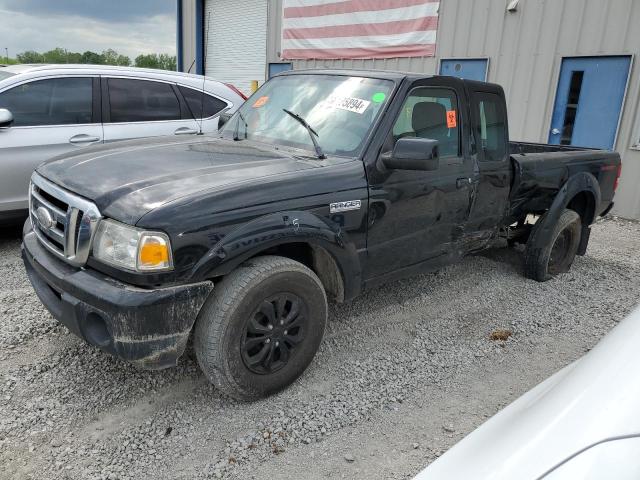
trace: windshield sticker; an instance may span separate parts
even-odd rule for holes
[[[448,110],[446,113],[447,123],[447,127],[450,128],[454,128],[457,126],[456,111],[454,110]]]
[[[326,108],[334,108],[348,111],[360,114],[363,114],[371,102],[369,101],[353,97],[349,97],[336,95],[331,95],[320,104]]]
[[[257,108],[261,107],[266,104],[269,98],[268,96],[262,96],[257,99],[253,105],[253,108]]]
[[[376,103],[380,103],[384,101],[386,97],[385,93],[383,92],[378,92],[372,95],[372,101]]]

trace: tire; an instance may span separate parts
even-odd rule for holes
[[[214,289],[202,308],[196,321],[194,343],[197,360],[209,381],[225,394],[240,400],[254,400],[282,390],[296,380],[310,364],[321,343],[327,320],[327,299],[322,283],[313,271],[300,263],[284,257],[262,256],[247,261],[223,279]]]
[[[561,273],[568,272],[574,260],[579,247],[581,232],[581,218],[574,210],[565,209],[552,229],[549,240],[543,239],[543,225],[547,214],[543,215],[533,227],[525,248],[525,276],[540,282],[544,282]]]

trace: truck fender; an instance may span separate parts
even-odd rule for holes
[[[305,243],[313,249],[322,249],[329,253],[341,276],[342,299],[350,299],[357,295],[361,288],[362,273],[357,248],[338,224],[307,211],[284,211],[263,216],[234,228],[206,253],[194,268],[194,277],[208,279],[228,274],[245,261],[271,248],[293,243]],[[326,256],[320,260],[326,262]]]
[[[578,255],[584,255],[590,235],[590,226],[595,218],[597,208],[601,201],[601,194],[599,184],[597,180],[591,173],[585,172],[580,172],[570,177],[561,187],[555,197],[546,215],[539,220],[544,223],[540,227],[542,231],[537,240],[543,245],[550,241],[553,228],[562,213],[576,196],[584,192],[593,196],[593,209],[584,211],[582,218],[582,228],[580,245],[578,249]]]

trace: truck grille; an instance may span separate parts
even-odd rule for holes
[[[73,194],[63,189],[34,173],[31,179],[29,201],[30,219],[35,233],[39,240],[47,249],[60,258],[75,266],[81,266],[85,264],[90,252],[92,239],[101,216],[95,204]]]

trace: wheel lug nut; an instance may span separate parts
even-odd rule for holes
[[[279,346],[279,342],[277,340],[275,343],[276,348],[277,347]]]
[[[288,334],[288,331],[286,330],[284,330],[283,334],[286,335]]]
[[[268,327],[269,330],[272,330],[274,328],[272,324],[269,324]]]
[[[280,322],[280,325],[283,325],[284,323],[284,322],[282,319]]]
[[[271,339],[267,338],[265,341],[266,344],[267,342],[267,344],[271,342]]]

